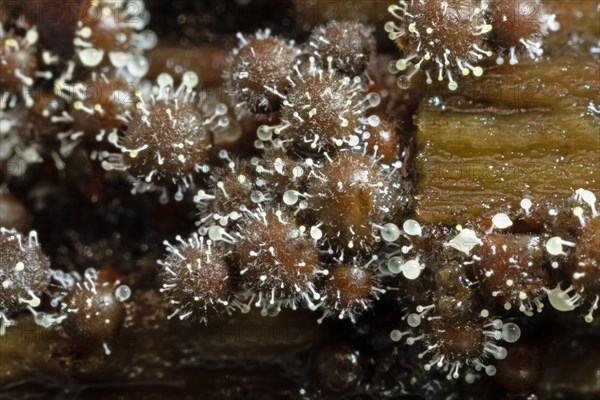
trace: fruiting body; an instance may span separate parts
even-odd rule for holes
[[[199,190],[194,198],[200,210],[199,226],[209,226],[215,223],[225,227],[231,222],[237,221],[244,217],[245,211],[253,208],[256,204],[253,200],[259,200],[254,183],[254,172],[250,163],[244,160],[232,160],[224,149],[220,154],[227,167],[213,168],[210,175],[210,187],[208,192],[203,189]]]
[[[396,67],[399,71],[412,70],[409,74],[400,76],[398,83],[400,87],[408,87],[412,78],[418,71],[423,70],[427,76],[427,83],[431,84],[435,78],[439,81],[447,80],[449,90],[455,90],[459,87],[456,78],[472,74],[477,77],[483,75],[483,69],[475,64],[492,54],[484,49],[484,35],[492,30],[492,26],[485,21],[480,6],[474,0],[400,0],[398,5],[390,5],[388,11],[399,20],[398,24],[391,21],[384,26],[391,40],[395,41],[405,56],[396,62]]]
[[[24,239],[16,230],[0,228],[0,336],[4,335],[6,327],[13,324],[7,317],[11,314],[28,308],[34,309],[42,303],[40,297],[47,286],[49,281],[49,261],[43,253],[37,241],[37,235],[35,231],[30,232],[29,237]]]
[[[114,338],[123,325],[126,315],[126,308],[124,303],[131,296],[131,290],[128,286],[122,285],[120,281],[114,277],[112,271],[104,269],[98,271],[91,268],[86,270],[83,277],[76,273],[69,276],[62,274],[57,274],[54,278],[58,283],[59,290],[52,303],[59,304],[61,313],[65,318],[63,326],[67,334],[80,345],[96,345],[102,343],[106,353],[111,354],[107,343]]]
[[[149,68],[149,63],[143,55],[143,51],[154,47],[157,41],[156,36],[153,32],[149,31],[140,32],[145,26],[149,20],[149,15],[145,9],[143,1],[124,0],[116,3],[106,0],[86,0],[82,7],[82,11],[73,42],[78,60],[83,67],[94,68],[100,66],[111,67],[119,70],[121,74],[134,78],[139,79],[146,75]]]
[[[321,305],[324,309],[323,319],[329,316],[336,316],[340,319],[349,318],[352,322],[356,322],[356,317],[370,309],[378,295],[386,291],[381,288],[377,277],[373,271],[367,267],[354,262],[352,263],[344,263],[331,267],[328,274],[321,287],[321,291],[323,299]]]
[[[376,44],[372,35],[373,29],[357,22],[349,21],[340,22],[332,21],[326,25],[318,27],[314,29],[309,40],[309,45],[321,68],[328,69],[330,66],[341,74],[352,77],[362,74],[366,70],[368,63],[375,51]]]
[[[316,246],[306,233],[304,227],[298,225],[293,217],[287,213],[277,210],[270,210],[266,211],[258,210],[239,231],[244,236],[238,240],[235,247],[235,254],[240,266],[240,275],[245,285],[253,292],[258,294],[257,306],[278,308],[290,301],[294,305],[296,300],[318,300],[320,297],[315,290],[313,282],[319,271],[320,261]]]
[[[375,114],[379,121],[375,124],[371,124],[367,129],[369,136],[366,143],[367,149],[367,154],[371,155],[373,158],[384,164],[392,164],[398,161],[400,146],[400,137],[392,120],[383,113],[377,113]]]
[[[269,113],[278,109],[289,85],[287,77],[299,51],[295,47],[294,42],[288,42],[271,35],[269,30],[257,32],[254,36],[247,38],[238,33],[239,44],[238,48],[234,49],[229,64],[229,69],[225,75],[225,79],[229,88],[233,102],[236,106],[236,110],[248,110],[254,113]]]
[[[368,157],[358,153],[346,152],[338,155],[330,161],[324,161],[323,165],[309,180],[307,190],[311,214],[327,238],[338,247],[352,252],[372,250],[376,248],[379,241],[379,226],[383,225],[403,205],[399,189],[392,185],[381,167]]]
[[[74,130],[80,129],[88,133],[96,134],[96,140],[102,140],[108,133],[127,125],[127,113],[133,111],[133,108],[138,101],[136,94],[137,89],[134,84],[117,77],[93,73],[90,79],[80,83],[73,84],[71,89],[73,100],[71,113],[74,119]]]
[[[255,168],[256,174],[256,185],[258,189],[267,194],[273,199],[282,199],[286,192],[291,191],[297,192],[303,190],[307,178],[311,173],[315,165],[312,159],[294,158],[291,154],[280,149],[267,149],[261,157],[253,160],[253,164],[256,164]]]
[[[193,185],[192,174],[207,169],[206,164],[212,143],[210,128],[222,127],[228,125],[228,120],[220,117],[226,113],[226,106],[218,104],[213,115],[206,117],[200,110],[196,100],[196,93],[192,89],[199,83],[196,73],[188,72],[184,75],[182,83],[175,92],[172,77],[167,74],[161,74],[156,81],[158,94],[147,101],[140,97],[136,107],[136,112],[122,138],[115,133],[109,134],[109,141],[124,153],[120,159],[103,163],[106,169],[123,168],[143,186],[174,184],[179,187],[175,198],[180,201],[183,197],[183,191]]]
[[[506,309],[510,309],[512,305],[517,305],[520,310],[530,316],[535,308],[539,313],[543,306],[540,299],[544,294],[544,290],[550,283],[550,277],[542,265],[543,261],[543,249],[538,237],[529,237],[525,235],[495,235],[489,234],[483,240],[483,245],[478,247],[475,251],[474,264],[480,283],[480,292],[488,299],[503,305]]]
[[[396,330],[391,332],[391,338],[396,341],[407,335],[406,344],[411,345],[422,342],[425,350],[418,355],[419,359],[428,359],[423,368],[427,371],[435,367],[447,373],[447,379],[459,379],[461,369],[474,369],[478,371],[483,370],[490,376],[496,373],[496,367],[488,362],[491,357],[501,360],[507,356],[507,350],[503,347],[498,345],[497,341],[504,340],[512,344],[520,338],[520,328],[512,323],[505,324],[499,319],[492,320],[488,318],[489,312],[484,309],[479,316],[465,320],[457,319],[450,319],[430,314],[436,308],[432,306],[419,306],[416,313],[407,314],[406,318],[408,325],[414,329],[418,329],[418,335],[409,330],[402,332]],[[470,371],[466,376],[467,381],[472,381],[474,377]]]
[[[186,241],[178,237],[176,246],[174,246],[165,241],[169,254],[164,261],[159,262],[163,268],[159,276],[161,284],[161,291],[168,300],[173,312],[169,315],[169,319],[176,316],[181,320],[192,319],[207,323],[207,316],[223,312],[228,305],[233,292],[233,285],[230,269],[225,259],[223,250],[213,245],[212,241],[194,235]]]
[[[25,101],[27,107],[33,106],[34,100],[30,93],[37,77],[51,78],[52,74],[48,72],[39,72],[38,50],[36,46],[39,38],[38,31],[34,28],[28,29],[23,37],[13,33],[4,31],[3,22],[0,22],[0,80],[1,90],[0,109],[5,110],[7,99],[11,95],[20,95]]]
[[[364,96],[365,87],[359,77],[350,78],[341,76],[331,68],[324,70],[317,67],[314,58],[310,57],[308,66],[302,65],[295,67],[295,73],[291,79],[290,86],[281,111],[282,125],[273,128],[276,134],[281,134],[284,141],[289,140],[294,148],[306,153],[315,154],[338,151],[342,149],[356,147],[360,143],[365,126],[369,122],[365,115],[366,108],[379,104],[379,97],[375,94]]]
[[[528,56],[533,59],[538,59],[543,53],[542,45],[543,37],[547,35],[549,31],[555,31],[559,29],[559,25],[555,20],[555,16],[546,13],[540,0],[491,0],[487,9],[487,15],[493,28],[490,37],[490,43],[502,53],[509,53],[509,63],[513,65],[518,63],[517,54],[522,51],[526,51]],[[501,64],[505,61],[501,55],[496,61]]]

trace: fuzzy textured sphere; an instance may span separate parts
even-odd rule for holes
[[[408,85],[413,75],[420,70],[425,71],[428,83],[432,83],[433,79],[440,81],[447,80],[449,89],[456,90],[458,85],[454,78],[472,73],[476,76],[482,76],[483,68],[473,65],[491,53],[484,50],[484,35],[492,29],[491,25],[487,24],[477,2],[470,0],[450,0],[446,1],[430,0],[401,0],[398,5],[391,5],[388,10],[399,22],[387,22],[385,29],[405,56],[396,63],[397,69],[401,71],[412,69],[411,73],[400,77],[399,84]]]
[[[240,46],[234,52],[229,64],[229,70],[226,74],[226,79],[233,97],[233,101],[240,109],[247,109],[255,113],[268,113],[276,110],[280,107],[282,96],[290,85],[287,77],[298,51],[294,46],[293,42],[287,42],[276,37],[272,37],[268,31],[260,32],[254,37],[246,39],[239,34]]]
[[[366,26],[360,23],[348,21],[340,22],[332,21],[326,25],[314,29],[309,40],[309,45],[314,54],[319,60],[320,64],[323,69],[327,69],[330,63],[333,68],[342,74],[351,77],[362,74],[366,69],[372,55],[375,52],[376,44],[372,34],[373,29]]]
[[[321,229],[327,238],[341,248],[351,251],[364,251],[376,248],[379,240],[379,232],[375,225],[382,225],[387,222],[402,205],[402,201],[399,190],[391,184],[382,168],[371,159],[359,153],[346,152],[340,154],[330,162],[326,161],[317,173],[313,175],[309,181],[307,191],[310,201],[312,215],[316,223],[322,223]]]
[[[236,253],[241,269],[240,273],[244,283],[255,292],[261,292],[271,301],[276,293],[278,298],[296,298],[309,291],[320,263],[317,250],[312,240],[306,236],[297,224],[292,215],[279,211],[270,210],[265,212],[258,211],[255,220],[251,220],[240,230],[244,235],[236,244]]]
[[[24,309],[29,306],[34,308],[40,305],[40,298],[49,281],[49,262],[39,246],[35,234],[29,238],[23,237],[14,230],[7,230],[3,228],[0,234],[0,284],[2,289],[0,293],[0,316],[10,314]]]
[[[173,310],[169,318],[176,316],[180,319],[195,319],[206,323],[207,314],[216,314],[223,311],[229,303],[233,287],[231,272],[222,249],[213,246],[210,240],[205,243],[204,239],[195,235],[187,241],[179,240],[176,246],[166,245],[170,253],[165,260],[159,263],[164,267],[158,277],[162,287],[161,291],[168,300]]]

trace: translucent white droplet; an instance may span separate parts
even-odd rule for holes
[[[129,299],[131,295],[131,289],[126,285],[119,285],[115,290],[115,296],[119,301],[123,302]]]
[[[563,240],[559,237],[551,237],[546,243],[546,250],[547,250],[549,254],[556,256],[563,254],[562,241]]]
[[[157,77],[156,81],[158,86],[161,87],[173,86],[174,85],[174,81],[171,75],[167,73],[162,73]]]
[[[127,64],[127,71],[133,76],[138,78],[142,78],[146,75],[148,71],[150,66],[148,60],[144,57],[139,55],[129,56],[129,61]]]
[[[259,203],[265,200],[265,198],[261,191],[253,191],[250,196],[252,202],[255,203]]]
[[[195,72],[191,71],[187,71],[183,74],[182,79],[182,84],[187,87],[189,88],[193,88],[199,83],[199,79],[197,74]]]
[[[311,238],[315,240],[319,240],[322,238],[323,234],[321,230],[317,226],[313,226],[310,230],[310,234]]]
[[[514,343],[518,341],[521,335],[521,331],[519,326],[513,323],[507,323],[503,325],[502,330],[502,336],[503,340],[509,343]]]
[[[410,220],[406,220],[403,224],[403,229],[405,233],[411,236],[420,236],[422,232],[422,230],[420,224],[416,221],[412,219],[408,219]]]
[[[108,54],[111,64],[116,68],[122,68],[126,66],[129,60],[129,54],[124,52],[109,52]]]
[[[412,313],[407,316],[407,322],[409,326],[414,327],[418,327],[421,323],[421,317],[420,315],[415,313]]]
[[[397,240],[400,236],[400,231],[396,224],[391,223],[387,223],[382,227],[381,232],[381,236],[385,241],[389,242],[393,242]]]
[[[562,312],[566,312],[571,311],[578,307],[579,304],[576,297],[571,297],[568,292],[570,290],[562,290],[559,284],[554,289],[550,290],[546,290],[547,295],[550,303],[553,308],[557,310]]]
[[[293,205],[297,203],[299,199],[298,192],[294,190],[287,190],[283,195],[283,200],[286,205]]]
[[[257,130],[257,137],[262,141],[270,141],[272,138],[272,130],[266,125],[261,125]]]
[[[492,218],[492,222],[494,226],[500,229],[505,229],[513,225],[513,223],[511,219],[504,213],[498,213]]]
[[[422,269],[420,264],[418,260],[414,259],[408,261],[401,266],[401,270],[404,276],[408,279],[413,280],[418,278]]]
[[[389,271],[396,274],[401,272],[401,267],[404,262],[405,261],[401,258],[396,256],[389,258],[387,265]]]
[[[85,66],[92,67],[96,66],[100,64],[104,56],[104,51],[101,49],[87,48],[79,51],[78,55],[80,60]]]
[[[527,211],[531,208],[532,204],[532,202],[530,199],[526,198],[525,198],[521,200],[520,205],[523,209]]]
[[[390,333],[390,339],[395,342],[397,342],[401,340],[402,336],[403,336],[401,331],[397,330],[392,330]]]
[[[208,230],[208,235],[211,240],[215,241],[219,241],[222,239],[223,233],[223,228],[217,225],[212,225]]]

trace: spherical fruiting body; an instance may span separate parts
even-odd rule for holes
[[[288,152],[278,149],[270,148],[272,149],[266,149],[262,157],[253,159],[253,164],[255,164],[256,178],[256,185],[259,190],[269,194],[272,199],[282,199],[286,192],[290,191],[302,191],[308,176],[311,172],[315,164],[311,158],[304,159],[302,158],[297,159]],[[283,202],[287,204],[290,202]]]
[[[367,129],[369,136],[366,142],[367,149],[367,153],[380,162],[386,164],[392,164],[399,160],[400,152],[400,136],[397,132],[393,121],[383,113],[375,113],[376,118],[373,122]]]
[[[10,175],[20,176],[26,173],[28,165],[42,162],[55,148],[55,137],[60,135],[60,131],[62,127],[60,115],[64,110],[65,104],[61,99],[46,91],[41,90],[36,92],[36,101],[29,107],[19,102],[16,96],[9,96],[9,100],[2,105],[3,109],[0,115],[0,157],[0,162],[6,161],[14,167],[4,169]]]
[[[313,282],[319,271],[319,255],[315,245],[305,232],[304,227],[298,225],[292,215],[278,210],[270,210],[266,211],[258,210],[247,223],[243,225],[240,231],[243,237],[238,240],[235,246],[235,254],[240,266],[240,274],[244,285],[253,292],[258,294],[257,306],[279,306],[282,300],[290,300],[303,299],[309,301],[312,297],[317,301],[320,297],[315,290]]]
[[[303,65],[297,66],[291,78],[290,87],[283,103],[281,114],[282,125],[273,128],[274,132],[282,135],[283,141],[290,140],[293,147],[305,152],[315,154],[325,152],[331,152],[346,148],[356,147],[360,143],[365,126],[369,122],[365,115],[366,108],[379,104],[379,96],[373,93],[368,95],[364,95],[365,87],[359,77],[350,78],[341,76],[331,68],[324,70],[317,67],[314,58],[310,57],[309,66]]]
[[[342,75],[353,77],[361,74],[365,71],[370,60],[375,51],[376,44],[373,35],[373,29],[358,22],[350,21],[341,22],[333,21],[326,25],[318,27],[314,29],[308,42],[311,51],[319,62],[321,68],[327,69],[331,66]]]
[[[148,100],[140,97],[136,105],[136,111],[122,137],[113,132],[108,137],[109,141],[122,151],[122,155],[116,159],[104,161],[105,169],[123,168],[143,186],[174,184],[178,186],[177,200],[183,199],[183,191],[192,185],[192,174],[201,170],[207,170],[205,164],[208,159],[212,141],[209,129],[227,126],[228,120],[222,117],[226,112],[226,107],[222,104],[217,105],[212,115],[206,116],[202,113],[196,100],[196,93],[193,89],[198,83],[198,76],[192,72],[186,72],[178,89],[174,91],[172,76],[162,73],[157,79],[157,95]]]
[[[329,273],[322,283],[320,291],[323,299],[321,305],[324,310],[323,318],[330,316],[336,316],[340,319],[347,318],[354,322],[358,316],[370,309],[380,293],[384,292],[374,271],[367,266],[362,265],[355,261],[350,263],[342,263],[334,266],[329,269]]]
[[[508,53],[510,65],[518,64],[517,54],[525,50],[531,59],[537,59],[543,54],[542,43],[543,39],[548,33],[559,29],[559,25],[555,20],[555,15],[547,14],[540,0],[491,0],[487,9],[487,15],[493,28],[489,39],[492,45],[501,53]],[[496,62],[503,63],[504,59],[500,56]]]
[[[543,306],[540,298],[545,294],[544,289],[550,285],[550,276],[543,266],[543,249],[539,237],[523,235],[499,235],[489,234],[483,238],[483,244],[475,249],[474,266],[480,285],[480,292],[488,299],[502,305],[508,310],[515,304],[520,310],[528,315],[532,315],[534,308],[539,312]]]
[[[396,68],[401,71],[412,70],[409,74],[400,76],[398,83],[400,87],[407,87],[415,73],[421,70],[425,71],[428,83],[432,83],[435,78],[439,81],[447,80],[449,90],[458,89],[457,77],[469,75],[479,76],[483,75],[483,69],[475,64],[484,58],[491,56],[491,52],[484,49],[484,35],[492,30],[492,26],[485,21],[481,6],[474,0],[452,0],[442,1],[434,0],[401,0],[398,5],[392,5],[387,9],[399,22],[389,22],[384,26],[391,40],[395,41],[405,56],[396,62]]]
[[[57,274],[62,277],[58,279],[61,289],[55,297],[55,302],[60,304],[61,313],[66,317],[63,325],[68,335],[80,344],[89,345],[95,345],[103,343],[105,352],[110,354],[107,343],[114,338],[123,325],[126,315],[126,307],[124,303],[131,296],[131,289],[114,278],[112,271],[106,270],[96,270],[91,268],[85,271],[83,277],[73,273],[69,279],[65,279],[65,275]]]
[[[49,281],[49,262],[38,244],[36,231],[30,232],[29,237],[25,238],[14,229],[0,228],[0,335],[4,334],[6,327],[13,323],[7,317],[11,314],[28,308],[34,309],[42,303],[40,297],[47,286]]]
[[[135,84],[114,76],[93,73],[90,79],[66,87],[72,97],[71,113],[74,120],[74,125],[73,129],[95,134],[97,140],[102,140],[107,133],[126,126],[128,122],[127,115],[140,99],[136,96],[137,88]]]
[[[212,241],[203,238],[195,234],[186,241],[178,237],[176,245],[165,243],[169,254],[164,260],[159,262],[163,268],[159,276],[161,284],[161,291],[168,300],[173,310],[168,319],[177,316],[181,320],[192,319],[206,323],[209,314],[217,314],[224,311],[228,305],[233,292],[233,285],[230,268],[226,260],[223,250],[213,245]]]
[[[479,316],[465,320],[440,317],[432,314],[435,306],[417,307],[417,313],[407,314],[406,320],[411,329],[418,330],[416,334],[410,329],[404,332],[394,331],[391,334],[392,339],[396,341],[407,335],[406,343],[412,345],[421,342],[426,349],[418,355],[419,359],[427,360],[424,366],[425,371],[435,367],[447,373],[447,379],[459,379],[461,369],[470,368],[478,371],[483,370],[489,375],[493,375],[497,372],[495,366],[488,362],[490,358],[503,359],[507,356],[507,349],[497,344],[501,339],[511,343],[516,342],[520,336],[520,328],[514,323],[505,324],[499,319],[490,319],[488,310],[483,309]]]
[[[0,82],[2,89],[1,109],[5,109],[6,98],[6,94],[19,95],[25,100],[25,104],[30,107],[34,104],[34,100],[30,93],[37,77],[41,76],[49,78],[52,74],[39,72],[38,50],[36,46],[39,36],[37,30],[33,28],[28,29],[23,37],[4,30],[3,23],[0,23]]]
[[[311,214],[327,238],[341,248],[353,251],[367,250],[375,248],[379,240],[379,226],[383,225],[402,205],[401,193],[398,188],[391,184],[383,169],[374,161],[368,157],[358,153],[346,152],[338,155],[330,161],[325,160],[322,166],[309,180],[307,190]]]
[[[194,198],[200,210],[200,216],[199,225],[204,226],[209,226],[215,223],[225,227],[231,222],[240,220],[244,215],[245,211],[253,208],[256,204],[253,200],[260,200],[254,184],[254,171],[251,164],[244,160],[235,160],[229,157],[228,153],[223,150],[219,154],[227,166],[214,168],[211,172],[209,190],[200,189]]]
[[[241,112],[248,110],[254,113],[268,113],[277,110],[289,85],[287,77],[296,57],[299,52],[294,43],[272,36],[269,30],[257,32],[254,36],[247,38],[238,33],[239,46],[233,50],[229,62],[229,68],[225,75],[225,79],[233,101],[236,105],[236,109]]]
[[[149,20],[149,14],[144,8],[144,3],[140,1],[126,0],[115,3],[105,0],[86,0],[82,7],[82,11],[73,42],[78,60],[82,66],[92,68],[100,66],[110,66],[115,68],[128,76],[138,79],[144,77],[149,68],[149,63],[143,55],[143,51],[154,47],[157,41],[156,36],[153,32],[149,31],[140,32],[145,26]]]

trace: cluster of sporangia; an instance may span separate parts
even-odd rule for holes
[[[414,75],[421,71],[425,72],[427,84],[447,80],[449,90],[456,90],[458,86],[457,79],[471,74],[479,78],[485,70],[477,64],[496,54],[496,63],[504,64],[506,56],[511,65],[517,64],[520,52],[533,59],[538,59],[543,55],[542,40],[549,32],[558,30],[559,26],[554,15],[546,12],[541,0],[443,0],[439,1],[421,0],[400,0],[398,4],[389,5],[388,11],[398,20],[386,23],[385,29],[391,39],[395,41],[404,56],[395,63],[396,70],[408,72],[398,78],[399,87],[408,87]]]
[[[520,234],[512,228],[535,214],[535,199],[524,198],[519,209],[454,228],[421,225],[413,219],[401,220],[408,200],[401,187],[404,153],[391,118],[374,109],[380,102],[365,71],[375,49],[371,29],[355,22],[334,22],[314,29],[308,41],[300,45],[262,30],[251,36],[239,35],[239,44],[231,53],[225,78],[235,116],[273,121],[257,129],[255,146],[260,155],[250,159],[220,150],[220,165],[209,165],[209,153],[215,136],[228,129],[227,106],[200,100],[194,89],[200,78],[192,72],[184,73],[177,89],[172,77],[162,73],[154,86],[142,80],[149,66],[142,52],[156,42],[152,32],[140,32],[147,18],[143,10],[134,24],[122,19],[118,9],[106,7],[102,1],[89,1],[89,10],[77,28],[74,60],[60,60],[38,47],[36,30],[23,19],[2,27],[1,84],[12,83],[20,90],[2,92],[2,161],[17,158],[28,163],[51,156],[60,168],[61,160],[81,145],[108,170],[123,170],[131,179],[135,191],[160,189],[164,201],[173,196],[178,200],[193,192],[199,211],[197,233],[166,244],[167,255],[161,262],[160,289],[172,308],[169,318],[206,322],[214,314],[245,312],[257,306],[265,316],[275,316],[283,307],[321,310],[323,318],[357,319],[385,291],[399,294],[405,328],[391,332],[392,340],[424,344],[424,368],[439,367],[456,379],[462,369],[494,374],[496,368],[487,359],[507,356],[499,341],[516,342],[521,332],[516,324],[491,317],[514,307],[528,315],[541,310],[546,296],[553,307],[564,312],[585,306],[585,320],[592,322],[600,297],[600,226],[594,193],[580,188],[569,201],[573,215],[564,216],[552,209],[543,219],[576,218],[581,229],[571,237]],[[534,57],[541,56],[541,37],[556,25],[537,2],[499,1],[495,2],[416,0],[389,7],[399,22],[385,26],[406,56],[395,64],[400,71],[411,67],[456,86],[454,76],[483,73],[475,63],[487,55],[486,42],[506,51],[512,64],[520,53]],[[26,237],[14,230],[3,227],[0,236],[0,333],[11,325],[10,314],[29,309],[40,326],[62,329],[81,340],[105,343],[125,321],[131,289],[109,272],[89,269],[82,275],[52,270],[33,233]],[[551,269],[563,271],[561,282],[551,278]],[[50,300],[44,312],[38,310],[44,295]],[[520,4],[540,6],[534,10],[521,10]],[[54,84],[54,92],[45,93],[48,81]],[[544,232],[554,232],[551,223]]]

